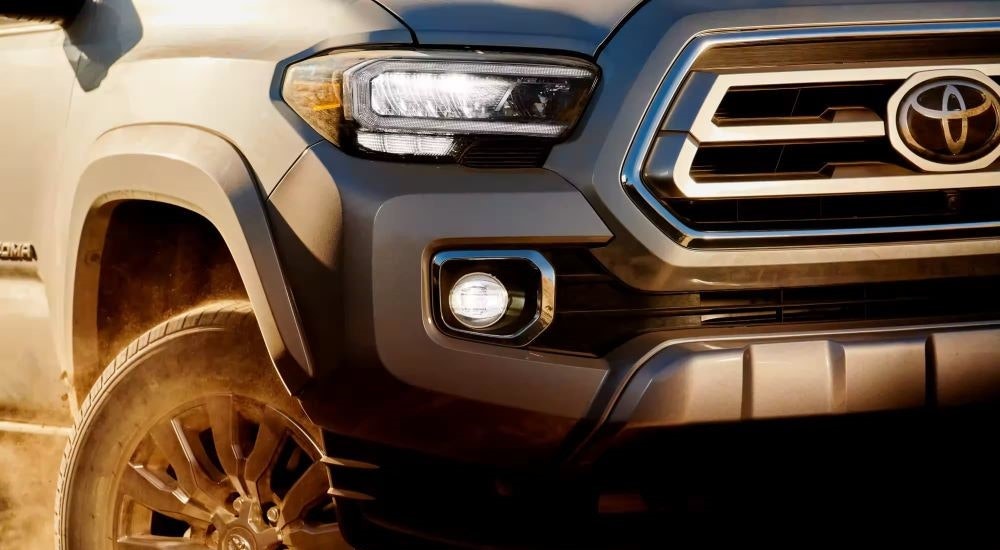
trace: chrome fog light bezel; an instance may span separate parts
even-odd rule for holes
[[[434,255],[431,264],[431,287],[434,321],[445,334],[487,342],[519,347],[527,345],[545,331],[552,322],[555,310],[555,271],[552,265],[540,252],[532,250],[466,250],[440,252]],[[470,329],[453,320],[448,319],[450,284],[447,289],[441,283],[443,271],[458,264],[476,266],[474,271],[482,271],[498,278],[511,294],[509,310],[518,315],[517,307],[532,307],[531,316],[507,332],[503,332],[502,323],[498,322],[478,330]],[[518,306],[516,302],[515,289],[487,269],[480,268],[484,264],[502,264],[506,262],[527,262],[537,273],[537,291],[530,302]]]

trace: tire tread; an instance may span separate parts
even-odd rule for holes
[[[68,550],[63,537],[66,501],[63,497],[69,487],[71,466],[79,453],[76,443],[88,428],[94,409],[127,369],[126,365],[133,364],[130,360],[158,342],[186,331],[213,327],[235,329],[255,321],[250,303],[244,300],[222,300],[211,302],[186,311],[158,324],[128,344],[108,365],[97,379],[82,403],[64,451],[57,480],[54,525],[57,550]]]

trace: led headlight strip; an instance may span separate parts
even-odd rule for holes
[[[467,52],[375,50],[340,52],[307,59],[288,68],[283,87],[283,99],[307,122],[327,139],[351,151],[413,156],[448,157],[484,136],[516,136],[554,141],[566,136],[578,120],[596,83],[597,69],[591,63],[568,57]]]

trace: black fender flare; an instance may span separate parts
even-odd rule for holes
[[[107,214],[101,214],[102,208],[121,200],[136,199],[164,202],[191,210],[209,220],[219,232],[233,257],[253,308],[271,358],[288,391],[296,394],[313,374],[310,355],[302,331],[299,315],[287,285],[273,240],[260,188],[244,158],[232,144],[220,137],[202,129],[177,125],[137,125],[117,128],[102,135],[93,145],[75,191],[71,213],[67,265],[68,315],[67,331],[75,368],[96,360],[95,327],[96,296],[91,295],[98,276],[97,265],[103,245],[103,231],[88,224],[107,224]]]

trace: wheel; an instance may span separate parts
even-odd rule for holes
[[[79,421],[64,454],[57,490],[56,517],[58,550],[202,550],[206,548],[228,550],[328,549],[347,548],[337,526],[335,505],[328,494],[328,476],[316,443],[318,434],[282,386],[270,362],[248,303],[239,301],[215,302],[170,319],[136,339],[108,366],[83,403]]]

